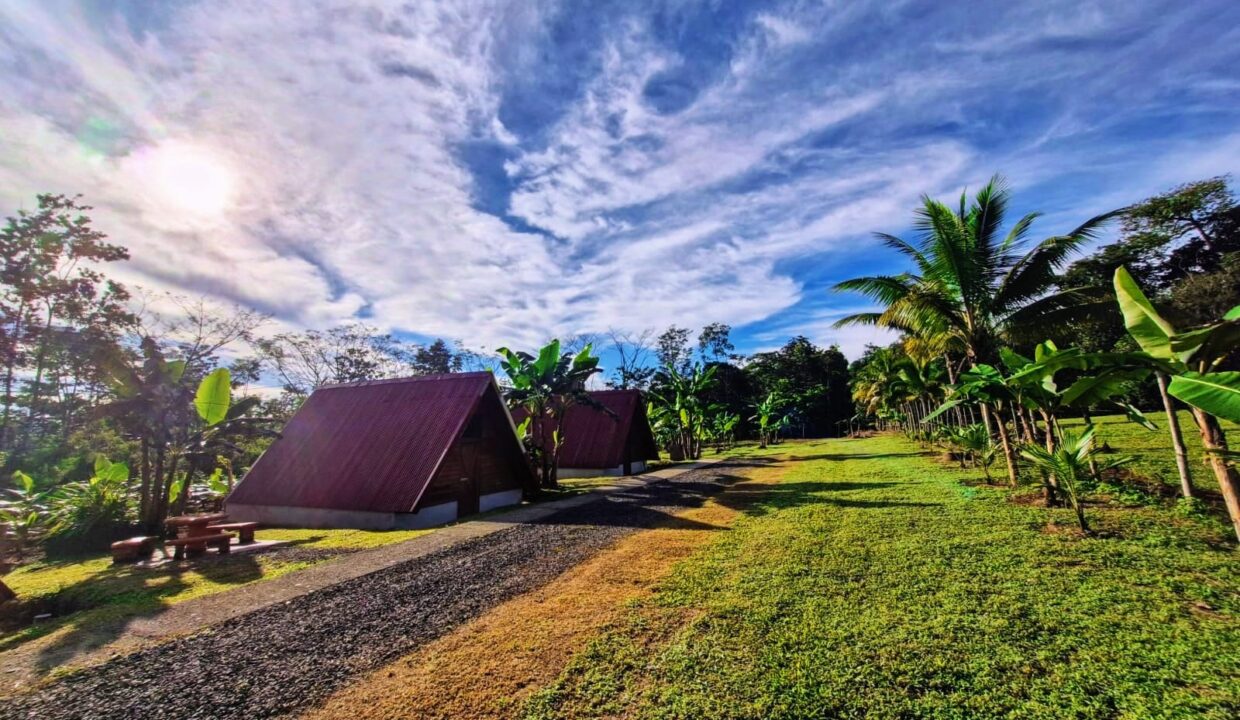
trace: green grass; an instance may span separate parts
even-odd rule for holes
[[[378,531],[260,528],[257,539],[287,541],[302,549],[325,551],[321,553],[298,553],[296,559],[283,559],[279,553],[241,554],[220,558],[210,556],[200,563],[168,564],[149,568],[126,565],[113,565],[107,553],[67,559],[54,559],[22,565],[4,578],[21,600],[57,615],[52,620],[0,634],[0,651],[54,632],[86,632],[131,617],[154,614],[176,603],[274,578],[344,553],[406,540],[431,531]]]
[[[1099,441],[1107,442],[1120,453],[1134,457],[1134,462],[1127,466],[1134,473],[1179,489],[1180,483],[1172,452],[1165,413],[1150,413],[1146,415],[1157,425],[1157,430],[1150,431],[1118,415],[1095,418]],[[1182,410],[1177,416],[1190,458],[1190,469],[1194,487],[1214,493],[1218,493],[1218,484],[1210,470],[1204,465],[1200,435],[1190,413]],[[1223,425],[1232,445],[1240,444],[1240,426],[1224,421]],[[1066,420],[1063,425],[1079,430],[1084,422],[1080,420]]]
[[[899,436],[786,444],[766,452],[803,458],[785,462],[785,479],[717,541],[673,571],[654,597],[631,607],[627,621],[594,640],[551,685],[534,694],[523,709],[527,718],[623,716],[657,718],[1231,718],[1240,716],[1240,562],[1222,523],[1157,505],[1093,505],[1088,511],[1101,536],[1085,538],[1074,531],[1071,513],[1014,502],[1006,490],[977,485],[978,473],[942,463]]]

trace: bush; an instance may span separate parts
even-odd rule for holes
[[[58,554],[74,553],[105,548],[114,540],[129,533],[132,527],[129,499],[127,493],[128,467],[122,463],[112,463],[101,457],[96,461],[95,475],[87,480],[69,483],[58,489],[52,499],[52,522],[46,538],[46,547],[49,553]]]

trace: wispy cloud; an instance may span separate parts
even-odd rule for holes
[[[839,307],[856,301],[825,292],[833,281],[895,261],[872,247],[871,230],[902,231],[920,194],[953,193],[999,169],[1011,175],[1027,208],[1048,211],[1047,231],[1176,182],[1237,169],[1235,128],[1240,117],[1240,11],[1231,2],[1043,3],[973,8],[912,3],[631,3],[602,13],[576,3],[286,0],[116,4],[29,1],[0,7],[0,203],[14,209],[43,191],[80,192],[97,208],[98,225],[134,251],[123,280],[250,303],[293,325],[323,325],[355,317],[393,330],[463,339],[474,344],[533,343],[553,334],[724,321],[740,326],[741,347],[760,348],[797,331],[855,352],[870,336],[828,329]]]

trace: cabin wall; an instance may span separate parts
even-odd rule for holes
[[[419,509],[448,502],[456,502],[461,516],[518,503],[521,497],[521,482],[515,463],[525,461],[511,449],[512,429],[500,406],[484,402],[461,436],[448,451],[439,470],[425,491],[418,505]]]

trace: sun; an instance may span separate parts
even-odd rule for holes
[[[234,202],[235,183],[233,174],[223,159],[206,147],[186,142],[174,141],[161,143],[148,149],[141,161],[142,172],[153,199],[165,208],[203,219],[215,218],[226,212]]]

